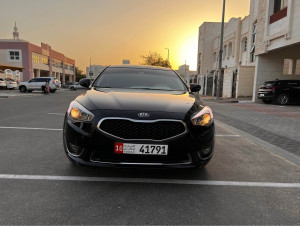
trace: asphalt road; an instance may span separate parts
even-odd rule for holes
[[[166,170],[118,169],[81,167],[72,165],[64,154],[62,142],[62,128],[64,114],[70,101],[82,91],[61,91],[54,94],[0,99],[0,224],[139,224],[244,224],[300,224],[300,166],[256,144],[237,133],[231,131],[223,124],[216,124],[216,141],[215,154],[211,162],[204,169]]]

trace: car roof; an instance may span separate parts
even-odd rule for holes
[[[164,67],[153,66],[145,65],[111,65],[107,67],[112,68],[129,68],[142,69],[146,69],[161,70],[172,71],[172,69]]]

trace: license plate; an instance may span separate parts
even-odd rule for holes
[[[146,144],[142,144],[122,143],[115,143],[114,152],[118,154],[127,154],[146,155],[167,155],[168,151],[168,145],[162,145]]]
[[[264,96],[264,94],[260,94],[260,96]]]

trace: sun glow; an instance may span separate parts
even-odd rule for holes
[[[185,39],[182,44],[178,50],[177,61],[177,63],[179,66],[185,64],[185,63],[190,66],[190,70],[196,70],[197,65],[197,61],[198,43],[198,34],[196,33],[194,34],[192,34]]]

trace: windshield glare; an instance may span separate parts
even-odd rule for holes
[[[92,87],[113,88],[136,89],[166,90],[187,91],[187,89],[183,82],[178,76],[175,72],[166,70],[152,69],[128,68],[108,68],[100,75],[94,83]]]

